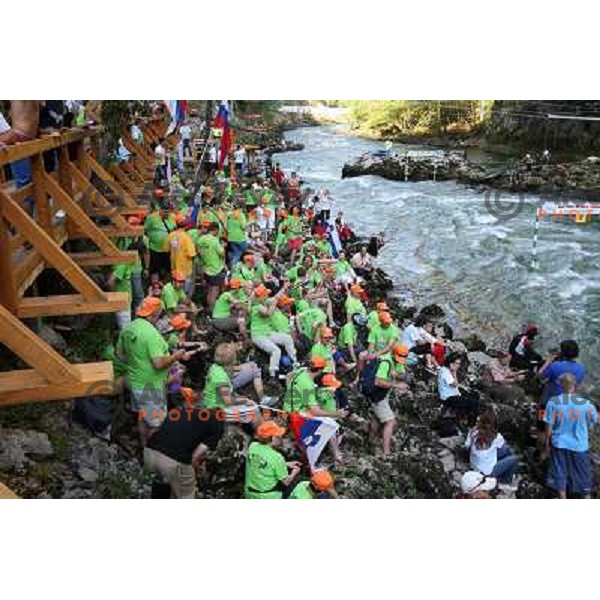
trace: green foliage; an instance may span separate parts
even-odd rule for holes
[[[104,130],[106,148],[109,154],[116,150],[121,132],[123,128],[130,124],[136,114],[140,115],[148,113],[148,102],[135,100],[108,100],[102,101],[101,110],[101,118]]]
[[[350,107],[350,123],[353,128],[383,136],[390,136],[407,134],[420,135],[427,135],[444,133],[450,131],[469,131],[478,126],[482,119],[490,114],[490,101],[470,100],[387,100],[379,101],[357,100],[342,102]]]

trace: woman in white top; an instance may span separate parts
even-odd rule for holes
[[[470,468],[485,475],[498,479],[500,488],[505,487],[511,489],[517,489],[513,484],[514,476],[519,464],[519,460],[512,452],[501,434],[497,432],[496,418],[493,412],[486,411],[479,416],[477,426],[468,433],[465,444],[466,448],[470,450]]]
[[[454,410],[459,418],[466,418],[470,424],[474,424],[479,413],[479,398],[477,394],[464,389],[459,390],[458,371],[463,356],[457,352],[452,352],[447,356],[444,366],[438,371],[438,392],[441,400],[444,406]]]

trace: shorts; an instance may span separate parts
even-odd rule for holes
[[[592,488],[593,476],[590,457],[588,451],[580,452],[553,447],[551,449],[551,453],[547,477],[547,484],[557,491],[567,491],[584,494],[590,493]]]
[[[297,251],[301,249],[303,242],[302,238],[294,238],[296,239],[292,239],[288,240],[288,246],[291,251]]]
[[[238,319],[233,317],[224,317],[222,318],[216,318],[212,320],[213,326],[220,331],[233,331],[238,329]]]
[[[131,389],[131,398],[132,410],[138,413],[138,419],[145,421],[148,426],[152,428],[158,428],[167,417],[167,398],[166,389],[146,388],[148,389]]]
[[[224,271],[216,275],[212,275],[204,274],[207,285],[212,286],[220,286],[224,283],[226,274]]]
[[[195,472],[191,464],[180,463],[168,456],[152,448],[146,447],[144,450],[144,465],[146,470],[154,474],[165,483],[170,484],[172,496],[178,499],[194,499],[196,488],[196,479]]]
[[[385,423],[395,419],[395,415],[390,406],[389,401],[386,397],[385,399],[378,402],[372,405],[372,409],[375,416],[379,421],[381,423]]]

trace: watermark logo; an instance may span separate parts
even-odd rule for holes
[[[522,211],[525,204],[524,194],[522,192],[518,194],[518,200],[505,200],[501,201],[502,192],[499,190],[488,190],[484,196],[484,201],[487,212],[496,219],[500,221],[508,221],[518,216]]]
[[[116,181],[101,179],[87,187],[83,194],[81,202],[84,209],[88,215],[101,218],[110,219],[120,214],[126,206],[125,199],[125,193],[123,189]]]

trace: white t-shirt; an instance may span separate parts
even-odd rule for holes
[[[234,151],[234,159],[235,163],[239,164],[244,163],[245,157],[246,154],[245,149],[241,148],[241,149]]]
[[[403,344],[409,347],[409,349],[412,349],[422,337],[421,328],[416,327],[414,324],[411,324],[403,330],[402,337],[402,344]]]
[[[505,445],[505,440],[501,434],[498,433],[488,448],[478,448],[475,442],[477,432],[476,428],[470,431],[465,442],[465,447],[470,450],[470,460],[471,468],[485,475],[490,475],[497,462],[497,450]]]
[[[209,162],[214,163],[218,162],[217,161],[217,153],[216,146],[215,148],[214,146],[209,149]]]
[[[166,155],[164,147],[161,146],[161,145],[157,145],[154,151],[155,161],[155,165],[158,166],[163,166],[165,163],[165,157]]]
[[[5,119],[1,112],[0,113],[0,133],[2,133],[11,129],[10,125],[8,123]]]
[[[438,371],[438,392],[441,400],[444,401],[453,396],[459,396],[460,392],[456,383],[455,384],[455,379],[449,368],[444,366]]]
[[[188,125],[184,125],[180,127],[180,133],[181,137],[183,140],[187,140],[191,139],[192,135],[192,131],[190,126]]]

